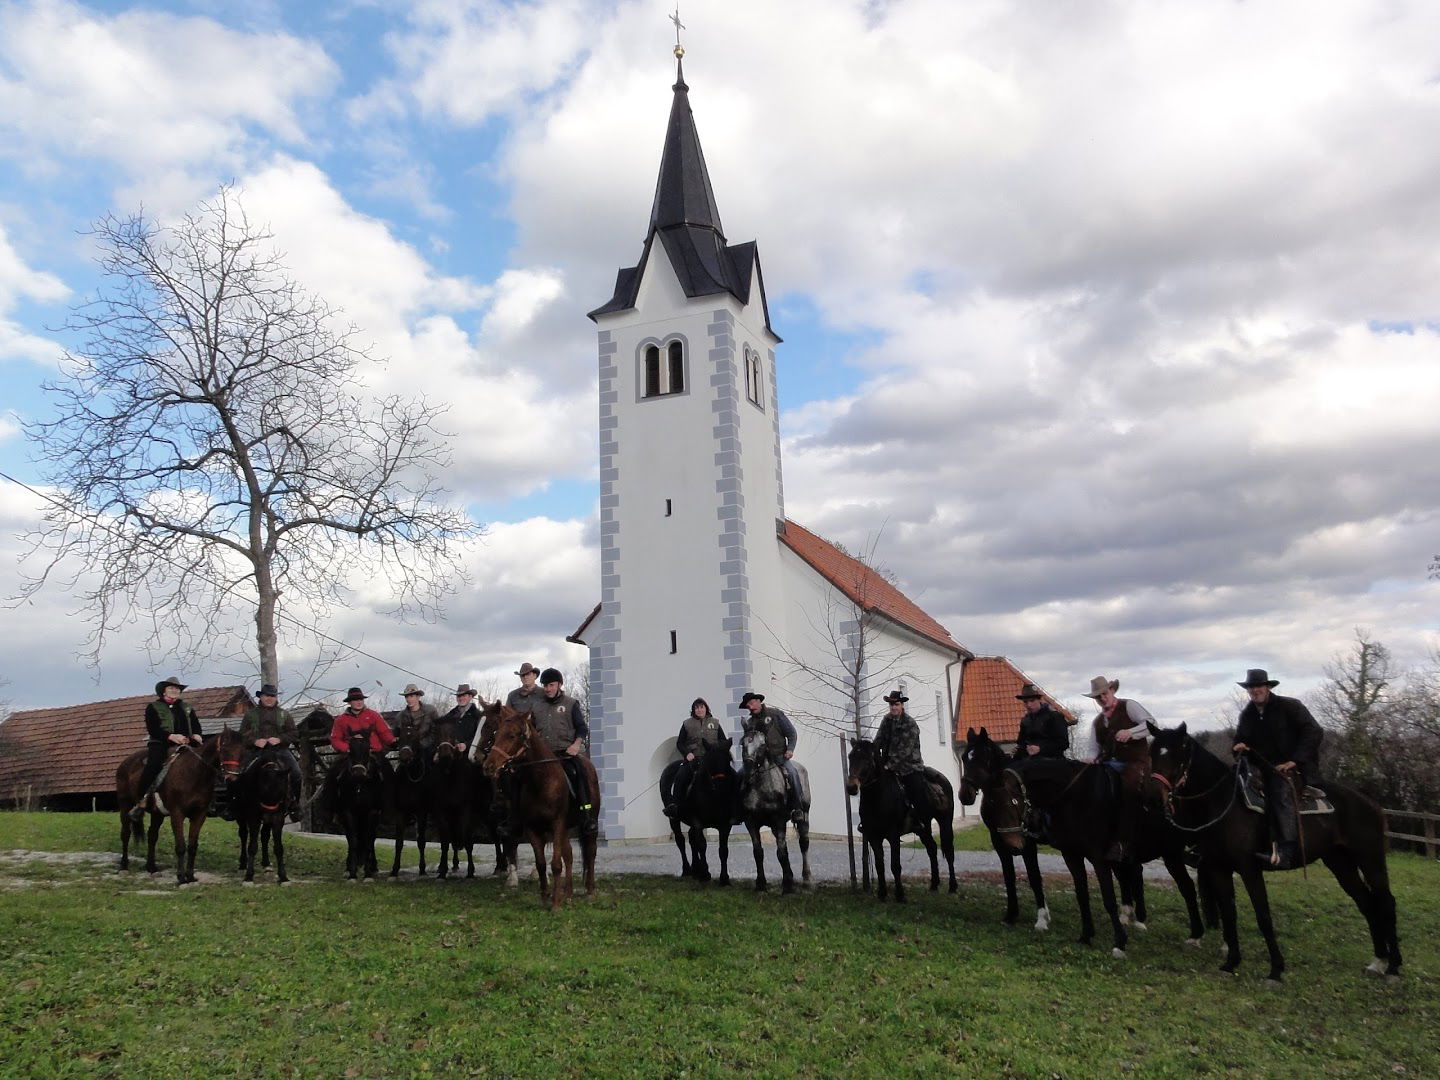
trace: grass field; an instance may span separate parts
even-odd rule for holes
[[[1183,948],[1183,911],[1174,890],[1154,889],[1150,931],[1135,938],[1126,961],[1072,942],[1078,924],[1069,892],[1053,896],[1054,929],[1047,935],[999,926],[1000,892],[993,884],[965,882],[958,897],[915,890],[902,908],[836,887],[790,897],[643,877],[605,877],[602,849],[600,893],[557,914],[541,909],[533,882],[513,892],[494,879],[346,886],[337,881],[342,850],[317,840],[289,844],[294,888],[212,884],[176,891],[166,851],[158,879],[75,853],[119,851],[114,815],[0,814],[0,1072],[7,1076],[721,1076],[1102,1075],[1440,1076],[1440,865],[1406,854],[1391,859],[1406,966],[1399,983],[1380,982],[1361,973],[1370,956],[1362,920],[1325,871],[1271,878],[1276,916],[1290,967],[1284,989],[1265,989],[1263,945],[1243,907],[1241,976],[1219,975],[1215,939],[1196,950]],[[213,822],[202,837],[200,869],[232,879],[233,826]]]

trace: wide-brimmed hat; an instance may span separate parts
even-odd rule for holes
[[[402,692],[402,696],[408,696],[413,695],[424,696],[425,691],[413,683],[407,684]]]
[[[883,700],[888,704],[908,702],[908,697],[904,695],[897,689],[888,694]]]
[[[476,691],[467,683],[461,683],[454,692],[456,697],[466,695],[476,696]]]
[[[554,682],[563,683],[563,675],[559,670],[553,667],[548,667],[539,675],[539,681],[542,685]]]
[[[539,669],[529,662],[524,662],[515,673],[518,676],[522,677],[528,674],[539,674]]]
[[[1083,695],[1089,698],[1096,699],[1107,690],[1118,691],[1119,685],[1119,680],[1111,680],[1101,675],[1093,677],[1090,683],[1090,692]]]
[[[266,683],[261,686],[257,692],[257,696],[279,696],[278,688],[274,684]]]
[[[347,703],[357,700],[365,700],[366,696],[359,687],[350,687],[343,701]]]
[[[1026,681],[1016,696],[1017,700],[1027,700],[1040,699],[1046,696],[1032,683]]]
[[[752,691],[747,691],[742,697],[739,703],[738,708],[746,708],[751,700],[757,700],[763,703],[766,697],[763,694]]]
[[[187,688],[187,684],[182,683],[176,676],[171,676],[162,680],[155,685],[155,693],[162,696],[166,686],[173,686],[182,691]]]
[[[1272,688],[1278,685],[1278,680],[1270,679],[1266,669],[1248,669],[1246,680],[1236,684],[1245,688],[1253,688],[1263,686]]]

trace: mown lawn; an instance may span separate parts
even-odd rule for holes
[[[1290,972],[1284,989],[1265,989],[1263,947],[1246,907],[1241,913],[1246,961],[1238,978],[1217,973],[1216,942],[1185,950],[1181,907],[1173,890],[1154,889],[1151,925],[1123,961],[1072,943],[1077,923],[1068,892],[1052,898],[1056,926],[1048,936],[998,925],[998,888],[967,882],[958,897],[913,890],[909,905],[883,905],[839,887],[787,898],[644,877],[603,877],[599,896],[554,914],[540,908],[532,882],[513,892],[488,876],[461,883],[339,884],[335,846],[298,840],[290,845],[293,889],[212,884],[176,892],[167,851],[159,880],[96,862],[0,857],[0,1072],[7,1076],[715,1076],[1104,1075],[1440,1076],[1440,867],[1413,855],[1391,856],[1406,962],[1404,980],[1387,984],[1362,974],[1370,950],[1360,917],[1324,870],[1270,880]],[[114,815],[0,814],[0,851],[118,851]],[[209,826],[201,868],[230,876],[231,826]]]

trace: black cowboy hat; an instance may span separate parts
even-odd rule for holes
[[[365,700],[366,696],[359,687],[351,687],[343,700],[347,703],[357,700]]]
[[[1236,684],[1245,688],[1252,688],[1263,686],[1272,688],[1278,685],[1278,680],[1269,679],[1267,669],[1248,669],[1246,680]]]
[[[257,692],[257,697],[266,695],[273,696],[279,696],[278,688],[274,684],[266,683],[261,686]]]
[[[172,676],[166,678],[155,684],[155,692],[157,696],[163,696],[164,689],[168,686],[173,686],[182,691],[186,689],[187,685],[179,681],[177,677]]]
[[[552,682],[563,683],[563,677],[561,672],[557,669],[553,667],[548,667],[539,675],[539,680],[542,685],[548,684]]]
[[[883,699],[887,704],[896,703],[903,703],[908,702],[909,698],[905,696],[898,690],[894,690]]]
[[[766,697],[763,694],[752,691],[748,691],[743,695],[738,707],[745,708],[753,700],[757,700],[763,703]]]
[[[1017,700],[1030,700],[1043,698],[1044,695],[1033,683],[1025,682],[1022,687],[1019,694],[1016,695]]]

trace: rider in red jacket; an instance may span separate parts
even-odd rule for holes
[[[395,742],[395,736],[387,723],[379,713],[365,706],[365,696],[359,688],[351,687],[345,699],[348,708],[334,719],[330,739],[332,747],[342,753],[349,753],[349,740],[352,734],[369,732],[371,753],[381,754]]]

